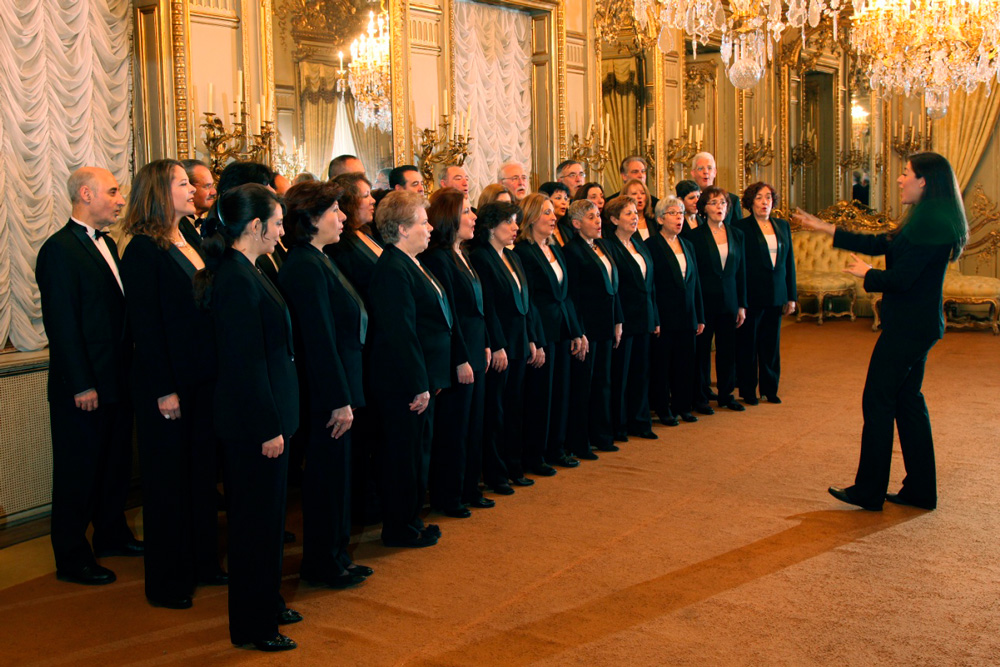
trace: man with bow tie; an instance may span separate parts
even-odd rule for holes
[[[119,272],[117,246],[105,230],[115,221],[125,203],[115,177],[106,169],[85,167],[74,172],[67,181],[73,211],[69,222],[44,243],[37,256],[36,277],[41,296],[42,313],[50,350],[48,389],[53,449],[53,477],[51,535],[59,579],[82,584],[106,584],[115,581],[114,572],[97,564],[95,557],[142,555],[142,543],[135,539],[125,520],[124,509],[131,472],[132,414],[128,383],[132,343],[127,325],[124,293]],[[89,523],[94,524],[93,549],[85,536]]]

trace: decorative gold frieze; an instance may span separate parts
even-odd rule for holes
[[[707,85],[714,82],[716,78],[716,69],[713,62],[693,62],[685,65],[685,84],[684,93],[686,109],[690,112],[696,111],[701,103],[705,98]]]

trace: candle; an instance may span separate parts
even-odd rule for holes
[[[471,109],[471,103],[469,109],[465,116],[465,134],[466,138],[470,137],[471,127],[471,118],[472,114]]]
[[[342,51],[338,51],[339,63],[339,69],[343,71],[343,53]]]
[[[243,72],[242,70],[238,70],[238,82],[236,98],[237,98],[237,107],[240,108],[242,107],[243,99],[243,91],[244,87]]]
[[[675,132],[674,134],[676,138],[680,138],[680,130],[679,132],[680,123],[679,121],[675,121]]]
[[[449,115],[449,96],[446,91],[444,97],[444,106],[443,104],[444,115],[447,116]]]
[[[214,107],[214,84],[210,82],[208,85],[208,101],[206,111],[212,111]]]
[[[438,120],[437,109],[436,104],[432,104],[431,117],[431,128],[433,129],[437,124]]]
[[[752,125],[752,135],[751,139],[752,143],[756,143],[756,127]]]

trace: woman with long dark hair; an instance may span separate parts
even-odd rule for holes
[[[733,225],[743,232],[745,245],[747,306],[745,323],[737,330],[737,385],[741,399],[748,405],[757,405],[759,401],[757,394],[759,381],[760,394],[771,403],[781,403],[777,393],[780,374],[780,338],[781,316],[795,312],[797,295],[795,265],[789,223],[785,220],[771,217],[771,210],[779,205],[780,200],[774,187],[767,183],[757,181],[746,188],[741,205],[752,213]]]
[[[301,614],[286,608],[280,592],[288,465],[286,445],[299,426],[298,389],[290,315],[278,288],[255,267],[255,261],[265,253],[272,252],[282,233],[283,210],[279,198],[265,186],[247,183],[227,191],[217,200],[216,215],[207,219],[203,247],[207,266],[194,276],[195,297],[203,307],[209,308],[214,326],[217,361],[217,379],[214,400],[214,427],[224,449],[224,478],[228,510],[229,621],[231,641],[238,645],[252,644],[263,652],[295,649],[295,642],[278,632],[278,625],[301,621]]]
[[[291,186],[286,195],[285,226],[292,246],[279,272],[279,281],[295,323],[297,359],[302,397],[300,408],[305,432],[305,466],[302,482],[303,544],[301,578],[305,581],[340,589],[360,583],[373,572],[370,567],[354,564],[348,551],[351,525],[350,478],[354,410],[366,405],[362,381],[362,351],[367,333],[367,310],[359,294],[322,249],[340,241],[345,216],[337,206],[344,190],[334,183],[314,181]]]
[[[582,359],[586,351],[586,344],[569,292],[566,261],[555,237],[557,226],[556,203],[543,194],[535,193],[526,196],[521,202],[524,218],[514,251],[520,258],[526,274],[532,302],[545,343],[543,348],[546,364],[529,366],[526,371],[524,398],[524,463],[527,470],[539,476],[550,476],[556,473],[553,464],[563,467],[576,467],[580,462],[567,456],[564,450],[568,418],[570,362],[572,354]],[[568,191],[565,185],[556,183],[562,189]]]
[[[215,356],[211,318],[195,304],[192,278],[206,263],[191,232],[185,237],[179,222],[194,211],[193,189],[180,162],[160,159],[144,166],[134,177],[124,230],[132,236],[121,261],[121,273],[135,346],[132,374],[138,448],[143,481],[145,560],[145,594],[152,605],[173,608],[188,608],[196,582],[223,584],[227,581],[219,565],[216,493],[216,441],[212,427]]]
[[[588,182],[583,185],[577,190],[576,194],[572,197],[571,204],[581,200],[589,200],[593,202],[598,210],[598,215],[602,214],[605,203],[605,198],[603,186],[599,183],[595,182]]]
[[[937,506],[937,489],[931,423],[921,389],[928,352],[944,334],[942,299],[943,284],[948,263],[958,259],[968,240],[968,225],[958,184],[950,164],[939,154],[929,152],[912,154],[898,180],[901,202],[911,207],[898,226],[887,234],[868,235],[847,232],[798,209],[794,216],[804,227],[832,235],[834,246],[869,255],[886,255],[886,269],[875,269],[855,255],[845,271],[864,279],[865,290],[883,293],[881,314],[882,330],[871,357],[862,400],[864,422],[859,465],[854,485],[844,488],[830,487],[829,492],[837,499],[873,511],[882,510],[883,500],[930,510]],[[895,426],[898,430],[906,475],[899,493],[887,494]]]
[[[427,217],[432,228],[428,249],[418,258],[443,285],[454,310],[451,355],[452,378],[451,387],[442,390],[437,398],[429,475],[430,507],[448,516],[464,519],[472,514],[468,508],[492,508],[495,502],[483,497],[479,487],[482,465],[483,420],[485,393],[485,375],[490,359],[485,323],[482,284],[462,245],[473,238],[476,218],[467,195],[454,188],[445,188],[432,193]]]

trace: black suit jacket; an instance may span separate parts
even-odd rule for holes
[[[182,234],[189,244],[194,245],[200,251],[203,239],[198,229],[203,222],[193,216],[185,216],[180,219],[179,228]]]
[[[773,267],[765,238],[752,214],[735,225],[743,234],[745,246],[745,262],[747,301],[750,307],[757,308],[780,306],[797,299],[796,274],[789,223],[782,219],[771,219],[771,224],[777,240],[777,254]]]
[[[619,273],[613,258],[608,248],[600,238],[595,242],[610,260],[612,269],[610,279],[603,263],[594,251],[581,236],[577,236],[565,245],[565,251],[570,292],[583,332],[590,341],[601,341],[613,339],[615,324],[625,321],[618,292],[619,288]]]
[[[113,273],[95,244],[83,227],[71,221],[44,242],[37,256],[35,273],[40,292],[43,321],[49,341],[50,355],[48,382],[48,400],[62,400],[92,388],[97,390],[100,403],[113,403],[128,399],[128,377],[132,348],[132,339],[127,320],[125,299]],[[117,247],[110,237],[104,239],[116,262],[118,258]]]
[[[697,261],[693,246],[683,238],[679,239],[687,264],[686,272],[683,277],[675,254],[661,234],[657,234],[646,241],[646,247],[652,259],[656,289],[656,303],[662,328],[671,331],[692,330],[705,322]]]
[[[553,242],[549,247],[563,272],[563,282],[559,282],[546,257],[542,250],[535,242],[521,241],[515,246],[514,251],[521,260],[527,277],[531,298],[545,341],[549,344],[580,337],[582,332],[573,302],[569,295],[569,285],[568,270],[565,258],[557,242]]]
[[[365,405],[362,383],[362,351],[367,330],[368,314],[360,295],[323,252],[311,245],[306,244],[291,248],[279,272],[279,283],[293,317],[300,384],[310,411],[327,413],[348,405],[355,409]]]
[[[637,232],[631,239],[634,246],[645,262],[647,269],[644,277],[639,266],[617,236],[613,234],[603,239],[618,267],[620,280],[619,293],[624,318],[623,327],[623,334],[632,335],[650,333],[660,324],[656,307],[655,284],[655,271],[651,257],[640,236]]]
[[[944,334],[945,327],[942,298],[943,284],[952,246],[914,244],[901,233],[891,239],[885,234],[874,235],[853,233],[837,229],[834,238],[834,246],[851,251],[872,255],[886,255],[886,270],[872,269],[865,274],[864,285],[866,291],[883,293],[880,314],[882,331],[917,339],[940,339]]]
[[[453,318],[447,296],[439,282],[440,295],[430,280],[411,258],[394,245],[386,246],[375,267],[369,288],[369,308],[373,322],[373,339],[369,379],[372,390],[383,396],[404,396],[411,399],[420,393],[449,387],[451,380],[451,341]]]
[[[736,314],[737,309],[747,307],[743,253],[744,244],[742,232],[727,225],[726,229],[728,241],[728,258],[724,269],[721,262],[721,258],[710,227],[706,224],[693,231],[689,239],[695,250],[701,285],[705,315]]]
[[[696,230],[696,228],[691,228],[688,222],[686,212],[684,215],[684,223],[678,236],[683,239],[690,240],[691,236]],[[704,219],[699,215],[695,215],[699,228],[705,224]]]
[[[533,318],[528,321],[531,307],[530,292],[525,272],[518,256],[506,247],[503,252],[517,273],[521,286],[520,290],[503,260],[492,246],[484,245],[473,250],[470,258],[482,281],[487,330],[492,352],[504,349],[510,360],[524,359],[529,356],[529,341],[539,345],[544,344],[535,328],[536,324]]]
[[[559,234],[559,238],[553,233],[551,245],[557,245],[561,248],[571,239],[579,233],[572,225],[571,219],[568,214],[557,220],[557,227]]]
[[[345,228],[338,243],[326,246],[324,250],[347,277],[367,303],[369,286],[379,257],[358,237],[359,231],[350,231]]]
[[[121,263],[121,276],[128,296],[127,308],[135,345],[132,372],[133,386],[138,396],[157,399],[212,380],[216,372],[214,332],[210,315],[195,304],[192,280],[197,268],[174,246],[164,250],[149,236],[136,234],[126,246]]]
[[[229,440],[243,440],[262,443],[279,435],[290,437],[298,429],[298,382],[294,359],[293,335],[290,317],[285,302],[278,289],[240,252],[229,248],[214,276],[211,299],[211,312],[215,333],[218,368],[215,397],[215,428],[217,436]]]
[[[488,343],[486,332],[485,313],[482,283],[475,269],[458,258],[451,249],[440,247],[427,250],[419,256],[420,261],[438,280],[444,287],[455,315],[452,331],[452,368],[457,369],[461,364],[469,363],[473,371],[481,372],[486,370],[486,350]]]

